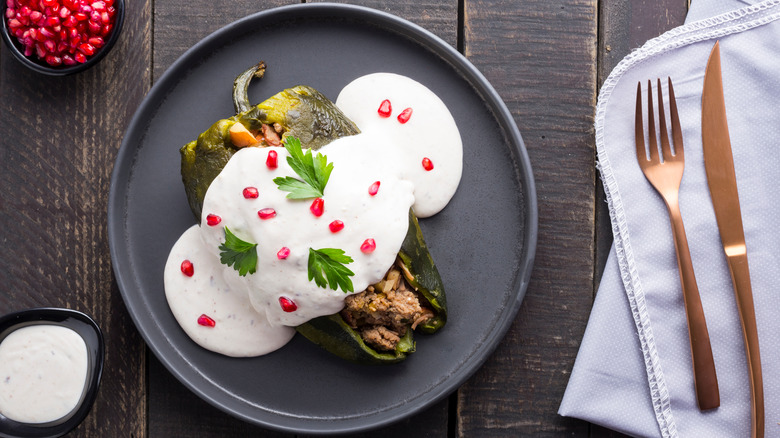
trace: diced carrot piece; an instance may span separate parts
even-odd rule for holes
[[[235,146],[240,148],[257,144],[258,142],[254,135],[241,123],[237,122],[230,127],[229,130],[231,141]]]

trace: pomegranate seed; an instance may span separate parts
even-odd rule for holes
[[[212,318],[204,314],[202,314],[197,320],[198,324],[202,326],[209,327],[215,327],[216,323]]]
[[[310,211],[314,216],[319,217],[323,214],[324,210],[324,201],[323,199],[318,197],[314,199],[310,207]]]
[[[266,162],[266,164],[269,169],[273,169],[277,168],[278,164],[278,156],[277,152],[273,150],[269,150],[268,155]]]
[[[39,37],[40,37],[44,38],[44,42],[47,39],[52,39],[57,37],[57,34],[56,34],[51,30],[47,28],[43,27],[39,29],[38,33]]]
[[[399,123],[404,124],[408,122],[412,114],[412,108],[406,108],[398,115],[397,119]]]
[[[98,1],[91,4],[91,5],[93,9],[102,11],[106,9],[106,5],[105,3],[101,1]]]
[[[6,18],[10,20],[11,19],[13,19],[16,15],[16,13],[14,9],[8,8],[5,13]],[[18,20],[17,21],[18,23]]]
[[[223,219],[219,216],[214,214],[208,214],[206,218],[207,220],[207,224],[210,226],[215,226],[219,224],[222,220]]]
[[[60,18],[57,16],[50,16],[46,18],[45,18],[44,22],[45,26],[50,27],[54,27],[60,25]]]
[[[89,38],[88,43],[94,46],[94,47],[98,48],[102,47],[105,43],[103,38],[101,37],[91,37],[93,38]]]
[[[40,44],[38,44],[34,47],[36,47],[36,53],[39,58],[44,59],[47,55],[46,49]]]
[[[77,62],[71,55],[67,54],[65,55],[63,55],[62,60],[64,65],[75,65]]]
[[[59,16],[61,19],[65,19],[70,16],[72,11],[68,8],[66,7],[62,7],[59,11]]]
[[[53,55],[48,55],[45,60],[49,65],[54,66],[58,66],[62,64],[62,60],[60,57]]]
[[[276,216],[276,211],[272,208],[265,208],[258,211],[258,215],[260,219],[265,220],[270,219]]]
[[[89,17],[85,13],[81,12],[77,12],[72,15],[76,20],[82,22],[82,21],[86,21]]]
[[[100,14],[100,18],[103,23],[103,24],[107,24],[111,22],[111,17],[109,13],[107,12],[103,12]]]
[[[378,192],[380,185],[380,181],[376,181],[370,185],[368,191],[368,192],[370,196],[375,196]]]
[[[284,297],[280,297],[279,302],[281,307],[284,312],[293,312],[297,310],[297,306],[294,301],[288,298]]]
[[[13,29],[12,30],[21,28],[22,26],[22,24],[17,18],[13,18],[8,21],[8,25],[9,29]]]
[[[59,4],[58,3],[57,0],[41,0],[42,5],[45,7],[52,7]]]
[[[366,254],[372,253],[376,248],[376,244],[373,238],[367,238],[362,244],[360,248],[361,252],[362,252]]]
[[[89,43],[86,43],[82,44],[78,47],[81,52],[88,56],[92,56],[95,52],[95,48],[90,44]]]
[[[329,224],[329,228],[332,233],[336,233],[340,231],[344,228],[344,223],[340,220],[335,220]]]
[[[107,36],[111,31],[113,27],[113,24],[107,24],[109,25],[105,25],[102,30],[101,33],[102,36]]]
[[[63,0],[63,6],[71,10],[75,10],[78,6],[78,4],[77,0]]]
[[[64,21],[62,24],[67,27],[69,28],[73,28],[76,26],[77,22],[75,15],[69,15]]]
[[[258,198],[259,194],[258,189],[254,187],[247,187],[243,189],[243,197],[247,199],[254,199]]]
[[[392,113],[392,106],[389,100],[385,99],[381,103],[378,109],[378,113],[381,117],[388,118]]]
[[[56,51],[57,47],[56,43],[52,40],[47,40],[45,41],[44,42],[44,46],[48,52],[54,53]],[[47,61],[48,63],[48,59],[47,57]]]
[[[29,15],[30,20],[35,23],[38,24],[38,21],[42,19],[43,18],[43,14],[41,12],[37,11],[32,11]]]
[[[181,272],[188,277],[192,277],[194,274],[194,267],[192,263],[188,260],[184,260],[181,264]]]
[[[289,257],[291,251],[290,249],[286,247],[282,247],[277,253],[277,257],[279,260],[283,260]]]
[[[29,17],[32,11],[28,6],[22,6],[18,11],[18,15],[22,17]]]
[[[434,167],[432,162],[429,158],[425,157],[422,161],[422,166],[426,171],[430,171],[433,170]]]

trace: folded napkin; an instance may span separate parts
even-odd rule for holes
[[[759,333],[765,393],[766,437],[780,436],[780,317],[776,314],[780,280],[780,233],[777,226],[780,219],[780,110],[780,1],[695,0],[685,25],[661,35],[629,55],[613,70],[600,92],[595,124],[599,166],[610,210],[614,242],[570,380],[558,413],[583,419],[635,436],[658,437],[745,437],[750,435],[750,394],[747,363],[734,293],[710,198],[702,155],[701,122],[701,95],[706,61],[716,40],[720,41],[725,100],[743,219]],[[646,180],[637,164],[634,143],[634,114],[637,82],[642,82],[646,94],[647,80],[661,78],[666,97],[666,76],[673,77],[685,146],[685,171],[680,190],[680,205],[712,344],[720,388],[721,406],[713,411],[699,412],[695,397],[686,317],[668,214],[661,198]]]

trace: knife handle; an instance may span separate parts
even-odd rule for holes
[[[690,254],[688,243],[679,208],[679,204],[673,201],[666,204],[669,210],[682,289],[689,333],[695,390],[699,409],[703,411],[719,407],[720,403],[718,382],[712,350],[701,299],[697,285]]]
[[[752,405],[751,415],[752,423],[752,438],[763,438],[765,425],[764,404],[763,381],[756,318],[746,250],[744,243],[743,245],[734,245],[726,248],[726,254],[733,282],[738,309],[742,326],[750,378]]]

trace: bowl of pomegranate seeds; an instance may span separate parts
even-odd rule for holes
[[[13,55],[26,66],[40,73],[56,76],[64,76],[85,70],[98,62],[108,53],[120,35],[124,14],[124,0],[6,0],[2,24],[2,36]]]

